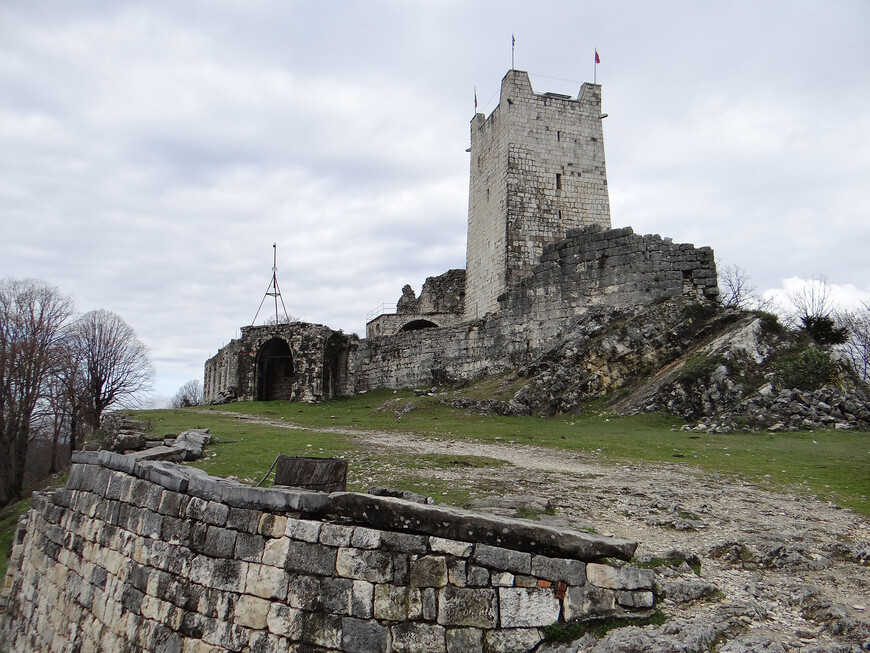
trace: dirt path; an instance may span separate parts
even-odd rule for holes
[[[471,440],[445,440],[398,432],[368,431],[345,428],[317,428],[318,432],[335,432],[353,439],[362,450],[412,454],[445,454],[488,457],[509,463],[499,467],[431,470],[431,476],[477,491],[488,486],[509,487],[518,501],[529,500],[556,505],[557,516],[540,518],[577,527],[592,527],[598,532],[639,541],[638,559],[665,557],[676,548],[682,558],[698,555],[701,565],[700,578],[685,566],[658,566],[659,584],[668,595],[661,604],[674,619],[698,617],[721,622],[723,614],[735,615],[733,628],[782,644],[786,650],[840,651],[839,645],[853,646],[865,636],[870,647],[870,521],[830,503],[803,496],[779,494],[739,480],[672,465],[604,464],[594,456],[508,443],[484,443]],[[840,620],[818,615],[818,605],[834,603]],[[253,417],[255,422],[286,428],[303,428]]]

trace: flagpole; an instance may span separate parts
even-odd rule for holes
[[[515,37],[512,33],[512,40],[511,61],[511,70],[514,70],[515,68],[514,54],[515,48]]]
[[[593,83],[597,85],[597,62],[598,60],[597,47],[596,45],[594,52],[594,62],[593,69],[594,67]]]

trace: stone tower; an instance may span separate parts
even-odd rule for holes
[[[530,274],[545,244],[564,237],[567,229],[593,225],[610,228],[611,224],[601,119],[601,86],[584,83],[577,98],[554,93],[534,94],[527,72],[510,70],[502,80],[499,104],[488,117],[477,113],[471,123],[471,151],[468,233],[467,240],[465,318],[474,319],[498,309],[497,297]]]

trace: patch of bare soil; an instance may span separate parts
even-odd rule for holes
[[[436,440],[402,433],[352,432],[353,437],[364,446],[397,452],[485,456],[510,463],[502,467],[436,470],[431,473],[473,489],[496,482],[510,486],[517,502],[555,505],[557,516],[540,515],[539,519],[592,528],[597,532],[639,541],[636,559],[656,567],[660,605],[676,624],[713,624],[717,636],[715,647],[722,650],[848,651],[870,649],[870,522],[833,504],[809,498],[775,493],[746,482],[673,466],[605,465],[581,455],[520,445]],[[650,632],[661,641],[672,637],[675,650],[693,650],[691,637],[664,636],[660,628]],[[640,643],[633,649],[611,637],[611,649],[603,641],[596,650],[649,650]],[[552,650],[567,651],[588,650],[574,646]],[[690,568],[700,562],[700,576]],[[698,650],[707,650],[708,644],[701,640]]]

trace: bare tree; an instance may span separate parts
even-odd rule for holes
[[[750,309],[754,307],[754,303],[756,287],[751,280],[745,269],[736,265],[723,265],[718,267],[718,279],[721,295],[721,302],[724,308]]]
[[[865,302],[858,310],[840,312],[837,316],[837,324],[847,331],[848,339],[838,349],[843,352],[850,361],[860,378],[866,382],[870,383],[870,302]]]
[[[772,306],[772,300],[763,298],[756,293],[757,289],[745,269],[739,266],[727,264],[717,266],[718,276],[718,282],[720,290],[720,300],[724,308],[731,308],[743,310],[770,310]]]
[[[5,279],[0,282],[0,505],[20,496],[22,490],[28,443],[34,414],[43,395],[46,380],[52,369],[65,324],[72,314],[72,302],[55,288],[41,281],[30,279]]]
[[[181,408],[201,405],[203,401],[203,390],[201,382],[196,379],[191,379],[181,386],[169,404],[171,408]]]
[[[98,309],[81,316],[72,327],[71,336],[79,363],[84,386],[84,420],[91,429],[98,429],[103,411],[111,406],[125,407],[137,405],[142,395],[151,389],[154,373],[147,347],[139,340],[134,331],[119,315],[104,309]]]
[[[787,296],[794,308],[793,318],[802,325],[803,330],[819,345],[823,347],[844,344],[848,338],[847,330],[843,327],[837,325],[835,318],[836,304],[833,297],[832,289],[825,276],[815,277],[805,283],[800,290],[790,292]]]
[[[830,317],[836,307],[833,299],[831,286],[825,276],[817,276],[802,285],[801,289],[789,292],[786,297],[793,306],[797,318],[802,321],[808,317]]]

